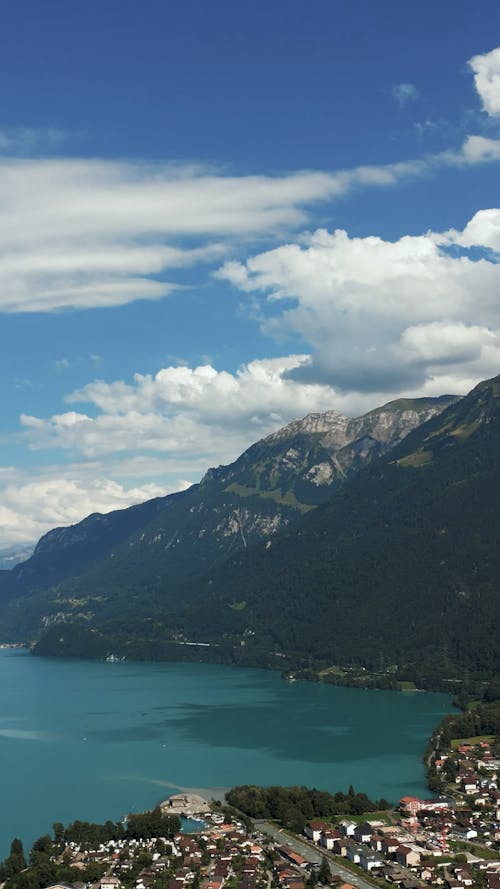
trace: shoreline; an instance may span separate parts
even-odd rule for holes
[[[166,781],[160,782],[166,789],[170,789],[172,793],[164,798],[165,800],[177,794],[183,794],[195,796],[205,799],[209,804],[211,800],[223,803],[225,802],[225,793],[232,788],[228,787],[217,786],[213,787],[195,787],[179,785]]]

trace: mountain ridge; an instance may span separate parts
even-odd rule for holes
[[[192,638],[208,641],[219,637],[222,631],[235,640],[246,636],[247,644],[256,645],[260,636],[284,652],[333,663],[359,662],[371,666],[389,659],[418,673],[423,667],[440,675],[456,676],[463,669],[494,676],[500,665],[500,610],[500,376],[477,386],[470,394],[409,434],[396,449],[359,472],[338,494],[292,528],[288,528],[267,547],[259,544],[248,558],[243,552],[227,562],[223,571],[207,577],[205,588],[186,610],[185,631]],[[236,589],[240,608],[234,608]]]
[[[51,587],[13,596],[0,616],[3,626],[43,636],[39,652],[100,656],[111,648],[131,657],[200,658],[264,664],[281,659],[283,663],[387,663],[390,658],[400,670],[416,671],[419,660],[438,675],[457,674],[459,642],[470,669],[484,675],[498,662],[496,649],[485,636],[486,611],[498,620],[491,584],[500,574],[494,553],[498,536],[497,501],[490,502],[498,477],[499,377],[462,398],[447,396],[437,400],[398,400],[352,420],[331,412],[295,421],[248,448],[232,465],[210,469],[200,483],[158,507],[157,514],[77,575],[67,576]],[[475,530],[473,547],[454,516],[468,510]],[[307,478],[328,458],[332,472],[327,479]],[[438,522],[449,527],[437,548],[429,528]],[[410,642],[402,639],[390,614],[401,614]],[[51,531],[37,552],[39,556],[58,537]],[[466,563],[483,559],[474,581]],[[418,604],[414,614],[407,611],[406,590]],[[463,619],[471,629],[470,645],[459,626]],[[444,624],[435,611],[442,589]],[[492,458],[486,472],[484,460],[487,454]],[[389,656],[390,636],[397,634]],[[480,539],[487,516],[483,547]],[[478,617],[474,627],[472,601]],[[488,446],[488,432],[496,444]]]
[[[383,412],[389,417],[393,415],[394,436],[386,429],[378,440],[372,437],[371,450],[382,451],[396,443],[419,422],[420,414],[424,419],[457,397],[451,396],[438,399],[423,399],[412,402],[418,407],[402,419],[399,400],[393,410],[390,403],[359,418],[349,419],[334,411],[308,415],[300,420],[295,420],[251,446],[231,464],[208,470],[201,482],[184,491],[167,495],[106,514],[93,513],[74,525],[52,529],[40,538],[31,557],[13,567],[10,580],[18,587],[27,591],[51,586],[82,572],[134,535],[143,532],[151,524],[156,537],[161,532],[162,518],[189,500],[193,508],[197,507],[197,497],[202,497],[215,484],[228,496],[226,527],[216,526],[224,536],[238,535],[239,511],[245,517],[250,539],[252,534],[248,527],[250,502],[255,513],[255,501],[270,501],[280,508],[273,516],[275,530],[298,514],[321,502],[330,493],[326,489],[336,480],[345,476],[345,467],[336,471],[335,445],[332,441],[333,426],[341,422],[344,428],[353,426],[349,444],[357,445],[354,440],[369,429],[372,418]],[[272,533],[270,509],[259,502],[259,520],[263,533]],[[326,450],[318,439],[318,431],[331,436]],[[329,472],[320,473],[325,460],[329,461]],[[321,424],[321,430],[311,429],[311,417],[315,425]],[[357,461],[362,462],[370,456],[368,451]],[[345,446],[348,435],[344,435],[341,444]],[[170,535],[177,529],[172,526]],[[285,451],[279,449],[284,443]]]

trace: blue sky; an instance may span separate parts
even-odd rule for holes
[[[0,41],[0,387],[3,409],[0,436],[0,550],[34,540],[49,528],[179,488],[199,479],[208,466],[229,461],[253,441],[298,415],[334,408],[354,416],[397,396],[459,392],[500,371],[500,193],[500,51],[493,35],[500,33],[500,9],[494,0],[448,4],[379,2],[203,2],[21,2],[5,6]]]

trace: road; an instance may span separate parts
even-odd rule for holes
[[[323,857],[327,858],[332,874],[338,874],[345,882],[349,883],[358,889],[374,889],[375,884],[365,877],[355,874],[342,865],[325,850],[321,849],[304,839],[281,829],[276,825],[264,820],[254,820],[255,828],[270,836],[277,843],[290,846],[293,850],[301,854],[308,862],[320,864]]]

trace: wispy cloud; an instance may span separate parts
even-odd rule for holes
[[[420,98],[420,93],[414,84],[402,82],[404,83],[395,84],[392,88],[392,95],[401,108],[416,101]]]
[[[71,365],[71,363],[69,359],[65,357],[53,360],[53,365],[54,369],[58,372],[62,372],[69,369]]]
[[[299,172],[283,176],[225,176],[190,168],[84,159],[19,160],[5,159],[0,162],[0,312],[39,312],[122,305],[138,299],[159,300],[178,287],[174,273],[177,269],[218,262],[235,244],[263,238],[281,238],[310,222],[312,211],[319,203],[332,201],[356,188],[391,187],[403,180],[428,175],[445,165],[469,165],[500,160],[500,141],[471,135],[460,149],[386,165],[369,165],[333,172]]]
[[[67,139],[67,134],[62,130],[55,127],[48,127],[40,128],[23,126],[15,127],[0,127],[0,154],[25,156],[29,156],[40,151],[50,152],[59,147]]]

